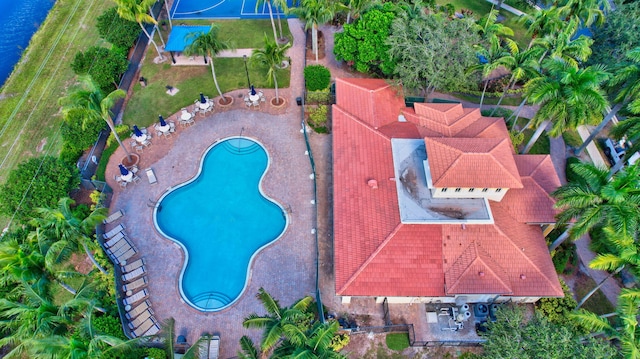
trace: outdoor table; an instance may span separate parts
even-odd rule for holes
[[[206,101],[205,103],[199,102],[198,103],[199,108],[203,110],[205,110],[211,107],[211,105],[210,101]]]
[[[255,95],[251,95],[250,93],[249,98],[251,102],[256,102],[260,100],[260,96],[257,92]]]
[[[170,126],[168,122],[165,126],[158,126],[157,129],[161,132],[165,133],[170,131],[171,126]]]
[[[182,120],[186,121],[191,119],[192,117],[192,116],[189,112],[185,111],[183,111],[181,115],[181,120]]]
[[[127,175],[123,175],[121,176],[121,180],[127,182],[131,182],[133,179],[133,172],[131,171],[129,171]]]
[[[147,135],[143,133],[141,136],[134,136],[136,141],[140,143],[142,143],[146,141],[148,136]]]

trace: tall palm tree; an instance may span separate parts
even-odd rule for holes
[[[276,30],[275,22],[274,21],[272,9],[271,0],[257,0],[256,3],[256,9],[255,7],[256,12],[258,11],[259,7],[265,4],[266,3],[268,9],[272,27],[274,38],[274,40],[277,44],[278,40],[278,36]],[[281,29],[280,33],[282,37],[282,31]]]
[[[116,132],[111,110],[115,103],[126,96],[126,92],[121,89],[117,89],[105,96],[104,94],[88,75],[78,76],[82,87],[74,91],[66,97],[59,99],[63,106],[63,112],[67,114],[72,111],[81,116],[85,123],[89,120],[100,118],[106,122],[116,140],[124,151],[129,161],[131,161],[131,156],[127,148],[122,142]]]
[[[240,345],[241,349],[238,353],[238,358],[243,359],[260,359],[261,357],[260,351],[249,337],[245,335],[241,337],[240,341]]]
[[[635,105],[640,109],[640,46],[626,53],[627,58],[631,60],[632,63],[615,72],[615,74],[608,82],[608,87],[619,89],[614,100],[616,104],[613,107],[607,114],[601,122],[579,148],[575,152],[578,156],[586,147],[602,130],[611,120],[623,106],[628,105],[631,111]]]
[[[95,228],[106,216],[107,208],[97,208],[93,211],[85,218],[80,218],[72,212],[71,207],[76,202],[68,197],[59,199],[57,208],[38,208],[35,210],[38,216],[31,221],[31,224],[40,229],[37,234],[45,236],[54,241],[61,241],[71,248],[84,250],[91,261],[102,273],[107,274],[107,271],[98,263],[93,255],[92,250],[96,248],[96,243],[91,236]]]
[[[564,24],[561,31],[547,35],[543,37],[536,38],[532,43],[536,46],[540,46],[546,50],[540,58],[541,63],[546,57],[563,59],[565,61],[576,67],[581,63],[586,61],[592,52],[591,47],[593,40],[583,35],[576,38],[575,35],[577,31],[579,23],[575,20]]]
[[[290,13],[294,14],[305,23],[305,30],[312,29],[312,44],[316,62],[318,61],[318,37],[317,33],[319,24],[320,26],[330,21],[335,16],[336,7],[335,0],[329,0],[325,1],[321,0],[302,0],[300,6],[290,9]]]
[[[514,34],[513,30],[503,24],[497,22],[498,10],[492,9],[488,14],[477,21],[474,30],[478,32],[481,36],[491,44],[498,43],[505,41],[512,45],[513,41],[506,36],[513,36]]]
[[[142,30],[154,46],[160,59],[164,59],[163,55],[151,35],[147,31],[144,26],[144,24],[151,23],[157,25],[156,21],[152,16],[147,13],[149,6],[155,2],[155,0],[114,0],[117,6],[117,12],[120,17],[126,20],[133,21],[139,24]]]
[[[625,268],[629,268],[636,277],[640,274],[640,245],[637,241],[636,232],[628,232],[625,228],[620,232],[616,231],[610,227],[604,227],[603,231],[607,245],[607,253],[600,253],[589,263],[589,267],[594,269],[610,271],[611,273],[594,288],[582,298],[575,308],[578,309],[598,290],[600,289],[605,282]]]
[[[589,27],[594,23],[598,26],[603,25],[605,20],[605,14],[611,10],[611,6],[609,0],[564,0],[563,5],[559,8],[561,16],[565,17],[566,21],[573,20],[577,20],[583,23],[585,27]]]
[[[576,313],[569,314],[571,317],[583,326],[589,328],[590,331],[604,334],[611,340],[616,340],[621,349],[624,358],[629,359],[640,359],[640,336],[638,332],[638,319],[640,304],[640,290],[636,289],[628,289],[624,288],[618,298],[616,309],[617,320],[613,323],[607,318],[610,316],[599,316],[591,312],[581,309]]]
[[[291,46],[291,42],[281,46],[276,43],[278,42],[271,42],[265,34],[265,47],[262,49],[254,49],[251,58],[252,61],[268,68],[267,75],[268,84],[275,84],[276,102],[280,103],[280,99],[278,89],[277,78],[276,74],[282,63],[287,59],[285,53]]]
[[[316,322],[312,327],[306,330],[302,330],[297,326],[290,324],[285,324],[284,329],[286,338],[284,342],[274,351],[275,357],[301,358],[318,359],[346,359],[347,357],[334,351],[330,346],[332,340],[339,328],[338,322],[334,320],[327,323]]]
[[[174,344],[176,339],[175,336],[175,320],[172,316],[161,323],[161,329],[157,336],[164,343],[164,347],[166,352],[167,358],[172,359],[176,358],[175,348]],[[199,352],[201,347],[207,344],[207,343],[211,338],[211,336],[207,334],[200,337],[193,345],[188,348],[181,358],[186,359],[205,359],[203,358],[199,358]]]
[[[631,233],[637,231],[640,218],[640,168],[635,165],[627,167],[610,178],[607,170],[599,168],[590,163],[578,163],[572,165],[572,169],[581,179],[566,184],[556,190],[553,195],[557,200],[555,207],[561,210],[557,217],[559,224],[567,224],[574,220],[573,225],[550,246],[550,250],[557,248],[567,237],[573,240],[579,238],[597,225],[611,226],[615,231]]]
[[[495,41],[490,43],[489,49],[479,46],[475,46],[477,53],[479,63],[468,68],[467,73],[481,72],[481,76],[484,84],[480,102],[480,109],[482,109],[483,102],[488,84],[491,79],[490,76],[492,72],[502,65],[502,63],[510,55],[507,50],[500,46],[499,42]]]
[[[564,25],[563,21],[560,18],[559,11],[556,7],[552,6],[548,8],[536,10],[532,15],[526,14],[519,19],[519,22],[524,24],[527,29],[526,34],[531,37],[530,41],[527,48],[531,48],[536,38],[558,33]]]
[[[597,122],[599,118],[606,108],[608,104],[605,93],[600,86],[610,76],[602,67],[598,65],[581,69],[559,58],[551,58],[544,64],[550,75],[541,77],[527,84],[526,91],[530,103],[539,104],[540,108],[532,120],[537,129],[529,142],[524,148],[523,153],[527,153],[545,129],[551,123],[550,135],[554,137],[561,135],[566,129],[574,129],[583,124],[591,124]]]
[[[346,24],[350,23],[352,19],[357,19],[364,12],[377,3],[377,0],[344,0],[344,6],[347,10]]]
[[[274,6],[281,9],[285,14],[287,13],[289,9],[288,7],[287,0],[271,0]],[[288,40],[284,37],[281,20],[280,12],[278,11],[276,14],[278,24],[279,36],[279,41],[284,42]]]
[[[183,50],[186,55],[199,55],[205,57],[205,62],[208,60],[210,64],[212,75],[216,89],[222,98],[222,100],[228,102],[232,100],[225,98],[219,86],[215,72],[214,61],[215,58],[218,53],[224,50],[232,49],[230,42],[223,41],[218,38],[219,26],[216,24],[212,24],[208,33],[200,32],[194,32],[189,34],[187,38],[194,41]]]
[[[306,326],[309,321],[309,315],[305,312],[309,306],[313,301],[312,297],[308,296],[299,300],[289,307],[281,307],[278,301],[276,300],[261,287],[256,297],[257,297],[267,311],[267,315],[261,316],[255,313],[249,315],[243,321],[244,328],[259,328],[264,330],[260,347],[263,353],[273,349],[276,344],[284,337],[284,326],[288,324],[299,326]]]
[[[511,76],[509,82],[505,85],[503,93],[490,115],[491,117],[500,105],[506,94],[509,89],[512,89],[516,82],[526,78],[531,78],[536,77],[539,73],[539,65],[536,58],[541,51],[539,48],[528,49],[524,51],[520,51],[517,45],[510,50],[510,55],[500,58],[497,62],[511,72]]]

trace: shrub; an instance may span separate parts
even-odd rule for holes
[[[306,89],[310,91],[315,91],[324,90],[328,88],[330,83],[331,74],[328,68],[322,65],[311,65],[304,68],[304,74]]]
[[[71,190],[78,187],[79,183],[78,171],[76,167],[67,165],[60,159],[50,156],[32,158],[20,164],[9,173],[7,180],[0,188],[0,213],[8,217],[15,215],[16,219],[25,223],[31,216],[34,208],[43,207],[48,207],[52,208],[57,205],[59,199],[67,196]]]
[[[106,124],[101,118],[85,119],[80,111],[76,110],[71,110],[65,114],[65,118],[61,126],[61,134],[64,145],[68,146],[70,150],[83,151],[91,147],[96,140],[101,130],[105,128]]]
[[[108,315],[104,315],[95,317],[92,322],[95,330],[101,334],[112,336],[123,340],[127,340],[127,339],[123,332],[121,323],[119,319],[113,316]]]
[[[574,298],[571,290],[563,280],[559,278],[564,294],[564,298],[541,298],[536,304],[536,310],[549,320],[549,322],[560,325],[571,327],[580,332],[584,332],[584,328],[577,326],[576,323],[569,318],[569,314],[576,308],[577,302]]]
[[[328,89],[327,89],[319,91],[307,92],[306,101],[308,103],[312,103],[316,104],[323,103],[329,103],[331,99],[331,95]]]
[[[515,150],[516,150],[517,153],[518,146],[522,144],[524,140],[524,133],[517,131],[509,131],[509,135]]]
[[[131,48],[142,31],[138,23],[123,19],[117,13],[117,7],[112,7],[101,14],[97,19],[96,27],[100,36],[100,37],[117,47],[125,49]]]
[[[349,344],[350,340],[350,336],[346,332],[342,332],[340,333],[336,333],[333,337],[329,346],[333,351],[338,352],[345,347],[345,346]]]
[[[150,359],[166,359],[167,357],[165,352],[163,349],[155,348],[148,348],[146,351],[147,358]]]
[[[506,108],[502,107],[498,107],[494,113],[494,109],[490,109],[482,110],[481,112],[482,116],[490,116],[493,111],[493,117],[501,117],[506,120],[508,118],[513,114],[513,110]]]
[[[106,48],[98,46],[94,46],[83,52],[77,52],[71,66],[75,74],[89,74],[101,90],[107,93],[111,92],[117,87],[120,77],[126,70],[128,66],[128,61],[126,57],[126,53],[116,48],[110,50]]]
[[[386,335],[386,343],[388,348],[393,350],[400,351],[404,350],[405,348],[409,347],[409,339],[407,333],[391,333]]]
[[[328,133],[327,123],[328,117],[327,119],[328,113],[328,106],[324,105],[320,105],[315,108],[311,108],[309,112],[308,121],[309,125],[318,133]]]
[[[566,161],[566,178],[568,182],[574,182],[581,181],[581,177],[573,170],[572,165],[581,162],[579,158],[573,157],[568,157]]]

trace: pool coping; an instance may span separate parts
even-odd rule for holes
[[[275,199],[267,195],[263,190],[263,181],[271,166],[271,157],[267,149],[258,139],[248,136],[229,136],[215,141],[202,152],[200,159],[200,163],[197,172],[188,180],[177,185],[168,187],[161,195],[155,203],[152,214],[153,221],[155,230],[164,238],[178,245],[181,249],[184,255],[183,264],[180,273],[178,287],[182,300],[195,309],[201,312],[220,312],[231,307],[243,297],[249,285],[253,269],[253,263],[256,256],[266,248],[275,243],[287,233],[289,227],[290,221],[289,215],[285,208]],[[258,184],[258,190],[263,197],[280,208],[285,219],[284,227],[277,237],[255,250],[247,263],[247,273],[242,290],[231,302],[221,307],[214,309],[208,309],[202,308],[191,302],[184,292],[182,284],[189,258],[189,252],[183,243],[164,233],[158,224],[157,219],[157,215],[158,209],[163,199],[174,191],[195,181],[201,174],[205,159],[210,150],[228,140],[234,139],[246,139],[256,143],[263,149],[267,157],[266,167],[259,179]]]

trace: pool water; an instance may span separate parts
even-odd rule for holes
[[[265,149],[258,142],[245,138],[234,137],[216,143],[206,151],[202,161],[200,173],[192,180],[183,184],[164,195],[158,203],[154,212],[155,223],[162,234],[180,244],[185,251],[186,262],[180,278],[180,288],[183,298],[192,306],[203,311],[216,311],[227,307],[239,298],[245,288],[252,259],[257,252],[280,237],[285,230],[287,219],[283,207],[261,194],[260,183],[268,167],[269,159]]]

